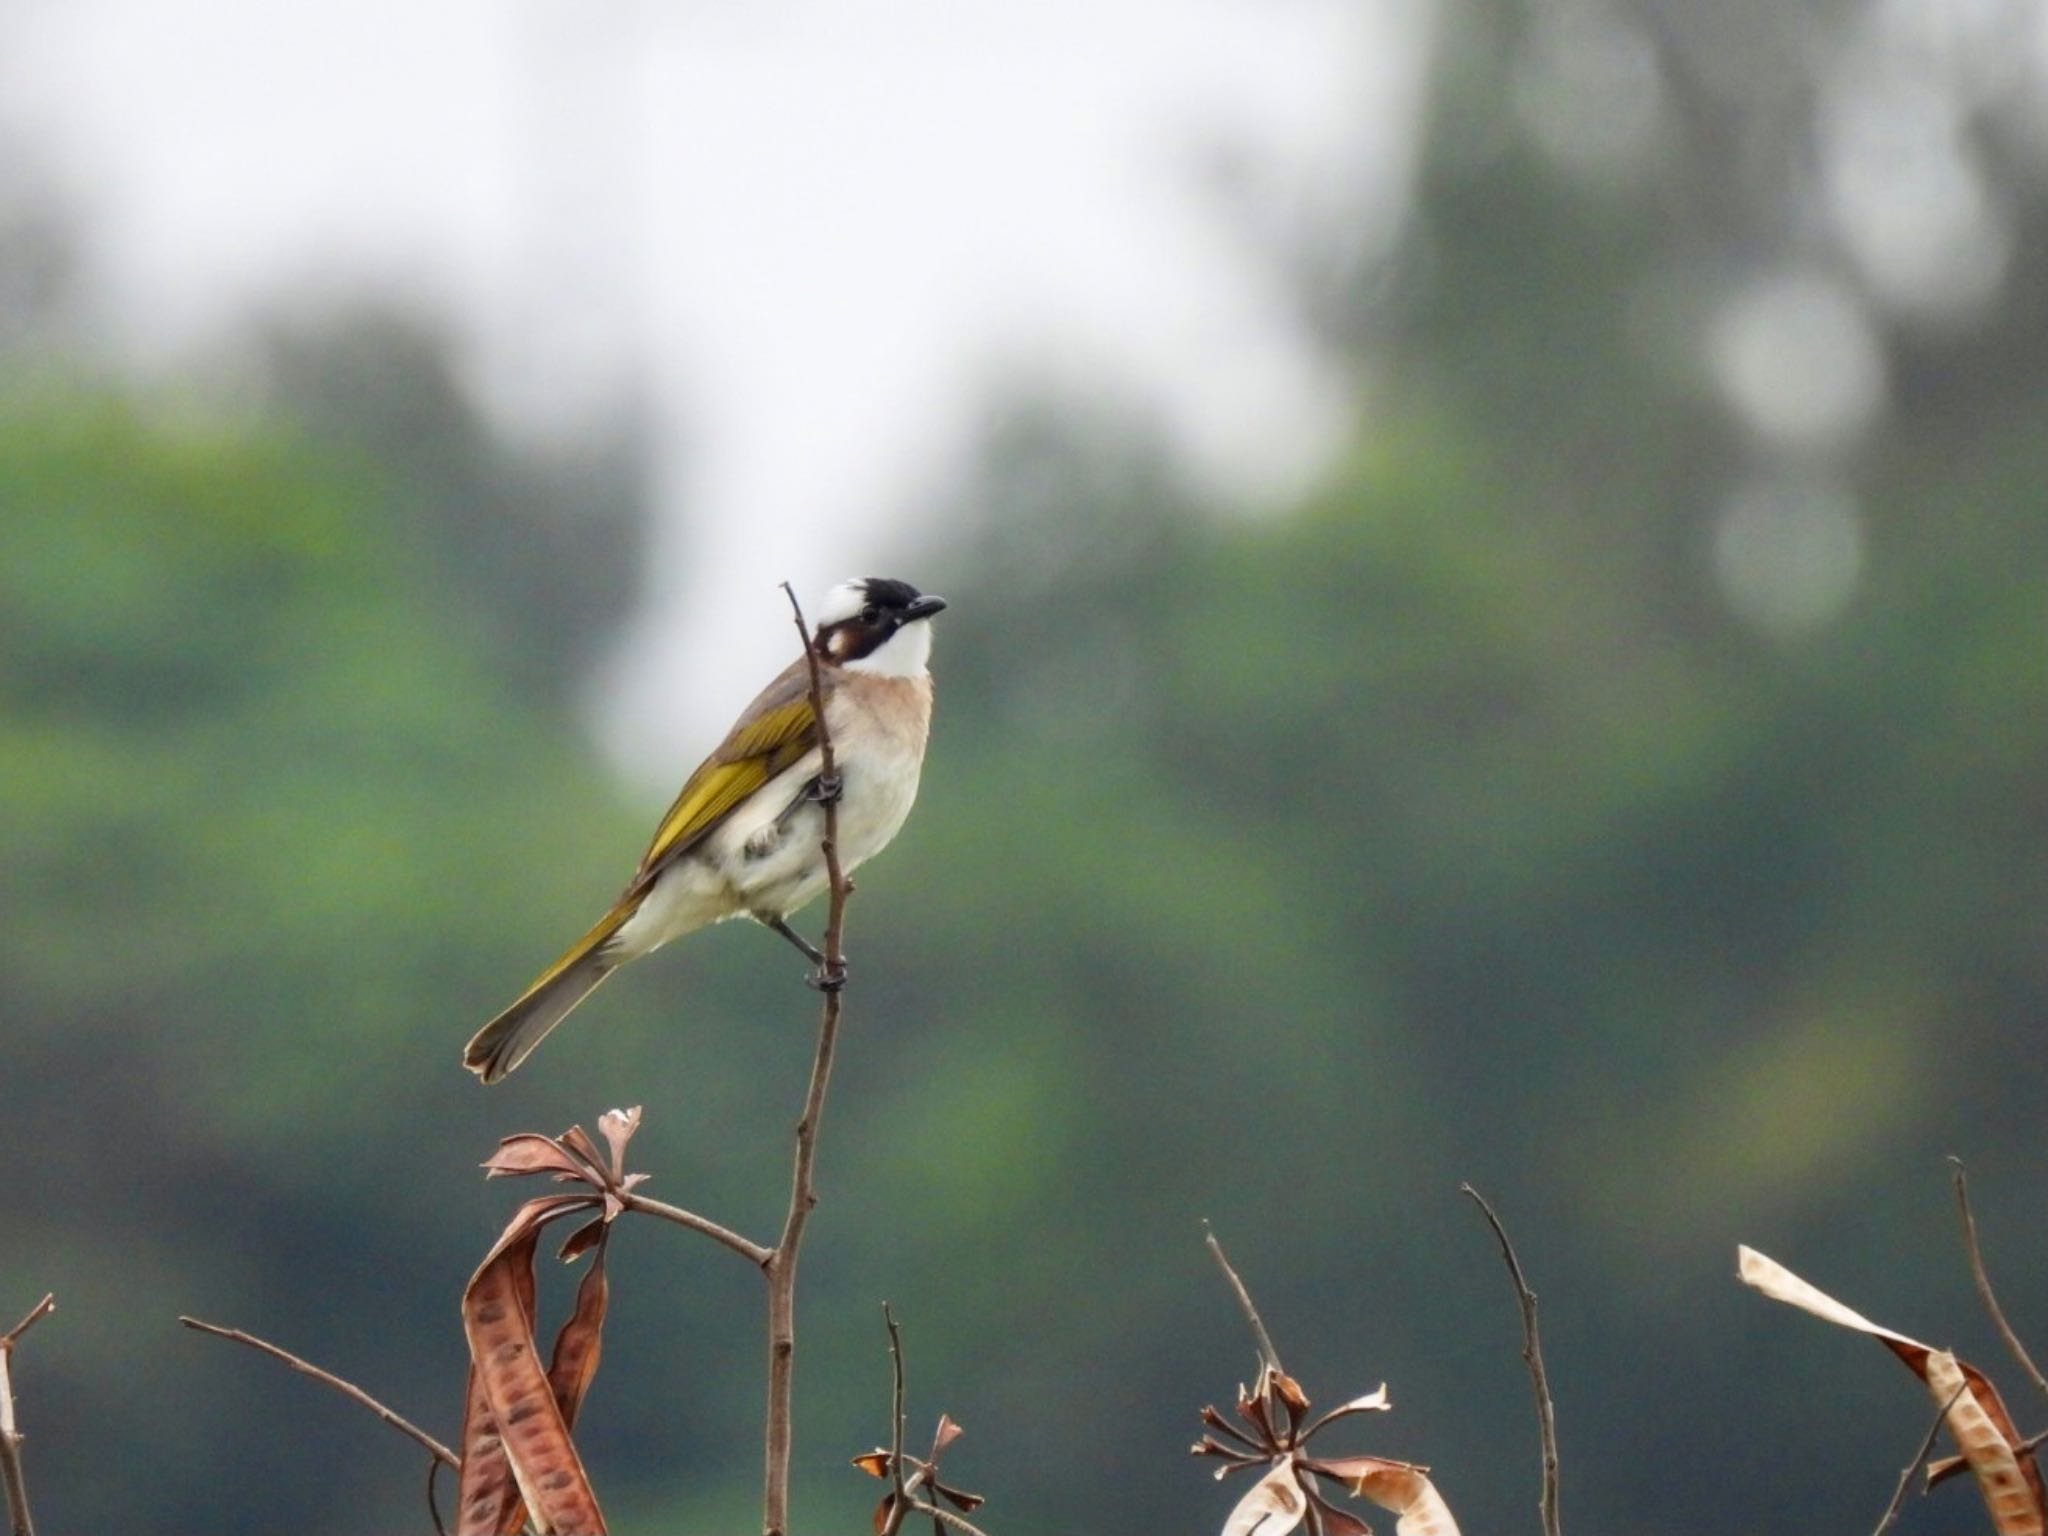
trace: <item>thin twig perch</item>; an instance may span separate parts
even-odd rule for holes
[[[1542,1460],[1540,1507],[1544,1536],[1560,1536],[1560,1467],[1554,1409],[1541,1350],[1536,1295],[1528,1284],[1509,1237],[1491,1206],[1470,1183],[1461,1183],[1460,1190],[1477,1204],[1496,1237],[1517,1294],[1522,1317],[1524,1340],[1523,1356],[1530,1375],[1538,1413]]]
[[[818,1039],[802,1117],[797,1124],[790,1202],[779,1241],[762,1263],[769,1290],[769,1367],[764,1484],[764,1536],[787,1536],[795,1340],[794,1291],[802,1236],[817,1199],[813,1178],[818,1134],[837,1046],[845,965],[842,943],[846,900],[850,890],[838,853],[837,765],[827,717],[821,663],[797,596],[788,581],[783,583],[808,663],[811,704],[818,734],[824,829],[821,850],[826,867],[829,901],[820,979],[823,995]]]
[[[434,1437],[357,1386],[272,1343],[241,1330],[217,1325],[189,1316],[180,1316],[178,1320],[186,1328],[243,1345],[279,1361],[294,1370],[326,1385],[359,1404],[417,1443],[439,1462],[459,1470],[460,1461],[454,1452]]]
[[[1935,1415],[1924,1436],[1915,1455],[1902,1470],[1889,1504],[1873,1532],[1873,1536],[1883,1536],[1898,1519],[1908,1490],[1915,1474],[1928,1460],[1950,1410],[1969,1388],[1966,1380],[1942,1405]]]
[[[766,1267],[774,1252],[715,1222],[685,1209],[627,1190],[619,1197],[627,1209],[669,1221],[710,1238],[748,1260],[757,1267]]]
[[[34,1536],[34,1526],[26,1490],[20,1450],[22,1438],[17,1426],[11,1376],[11,1361],[14,1348],[31,1327],[55,1309],[54,1294],[47,1294],[13,1328],[0,1337],[0,1480],[4,1480],[6,1497],[13,1536]]]
[[[1255,1336],[1262,1361],[1276,1373],[1282,1370],[1277,1352],[1245,1284],[1228,1259],[1212,1228],[1205,1222],[1205,1243],[1232,1289]]]
[[[966,1536],[988,1536],[966,1518],[945,1508],[912,1496],[909,1501],[909,1512],[924,1514]]]
[[[901,1332],[890,1305],[884,1301],[883,1312],[889,1340],[892,1368],[892,1404],[890,1468],[894,1498],[889,1519],[881,1536],[895,1536],[910,1510],[903,1472],[903,1439],[906,1421],[906,1391]]]
[[[2036,1365],[2008,1320],[1996,1297],[1983,1258],[1969,1195],[1965,1168],[1960,1158],[1949,1156],[1967,1253],[1978,1294],[2009,1349],[2041,1392],[2048,1396],[2048,1379]]]

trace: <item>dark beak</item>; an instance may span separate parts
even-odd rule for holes
[[[907,623],[930,618],[945,609],[948,605],[944,598],[934,595],[926,594],[916,598],[903,609],[903,622]]]

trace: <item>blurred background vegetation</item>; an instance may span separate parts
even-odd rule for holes
[[[1940,1154],[1968,1159],[1999,1283],[2023,1331],[2048,1325],[2048,1052],[2048,134],[2033,6],[1500,1],[1445,13],[1412,208],[1396,237],[1317,226],[1276,255],[1357,400],[1353,443],[1297,506],[1259,515],[1229,504],[1130,403],[1040,380],[993,381],[972,468],[927,499],[911,579],[944,593],[936,736],[919,813],[850,909],[856,982],[802,1298],[798,1516],[808,1530],[860,1529],[873,1495],[845,1458],[887,1436],[881,1298],[907,1321],[916,1421],[949,1409],[971,1432],[948,1460],[1004,1536],[1215,1528],[1229,1502],[1184,1455],[1198,1409],[1249,1373],[1252,1349],[1199,1244],[1205,1216],[1229,1242],[1292,1366],[1321,1400],[1391,1381],[1398,1410],[1357,1447],[1427,1461],[1470,1532],[1532,1528],[1537,1460],[1511,1296],[1459,1179],[1496,1200],[1541,1291],[1574,1527],[1645,1532],[1862,1529],[1876,1513],[1927,1412],[1894,1364],[1738,1290],[1733,1245],[1750,1240],[1889,1324],[1948,1342],[2012,1380],[1969,1294]],[[468,402],[432,322],[380,312],[269,324],[246,349],[240,393],[127,380],[73,350],[65,318],[79,280],[60,206],[24,193],[9,212],[0,310],[0,1030],[0,1307],[61,1298],[19,1365],[34,1491],[49,1529],[344,1532],[420,1528],[417,1457],[368,1417],[261,1362],[175,1330],[181,1310],[248,1326],[332,1366],[452,1437],[463,1375],[457,1292],[515,1196],[474,1171],[497,1137],[644,1102],[653,1190],[765,1237],[777,1215],[815,1010],[778,940],[730,930],[632,970],[506,1088],[482,1094],[455,1064],[460,1043],[609,899],[658,808],[623,787],[587,735],[589,678],[631,610],[649,528],[631,422],[608,441],[523,449]],[[586,1455],[618,1530],[733,1531],[757,1521],[759,1286],[722,1252],[638,1227],[620,1234],[612,1346],[586,1415]],[[1976,1530],[1979,1508],[1962,1490],[1911,1514],[1918,1530]]]

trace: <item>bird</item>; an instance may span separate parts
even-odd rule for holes
[[[888,845],[905,822],[919,786],[932,706],[932,621],[947,601],[894,578],[865,577],[844,581],[829,592],[817,611],[810,646],[818,659],[823,707],[835,755],[836,784],[824,782],[807,651],[763,688],[681,789],[620,896],[600,920],[516,1000],[468,1041],[463,1060],[486,1084],[499,1081],[519,1066],[547,1034],[617,969],[677,938],[728,918],[749,917],[799,948],[816,968],[812,984],[833,991],[845,980],[823,953],[789,925],[788,918],[824,891],[829,881],[822,846],[826,801],[836,801],[841,868],[848,873]]]

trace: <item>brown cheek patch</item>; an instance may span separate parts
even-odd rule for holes
[[[831,659],[841,664],[859,659],[875,649],[879,635],[853,621],[845,621],[830,627],[827,633],[826,650]]]

